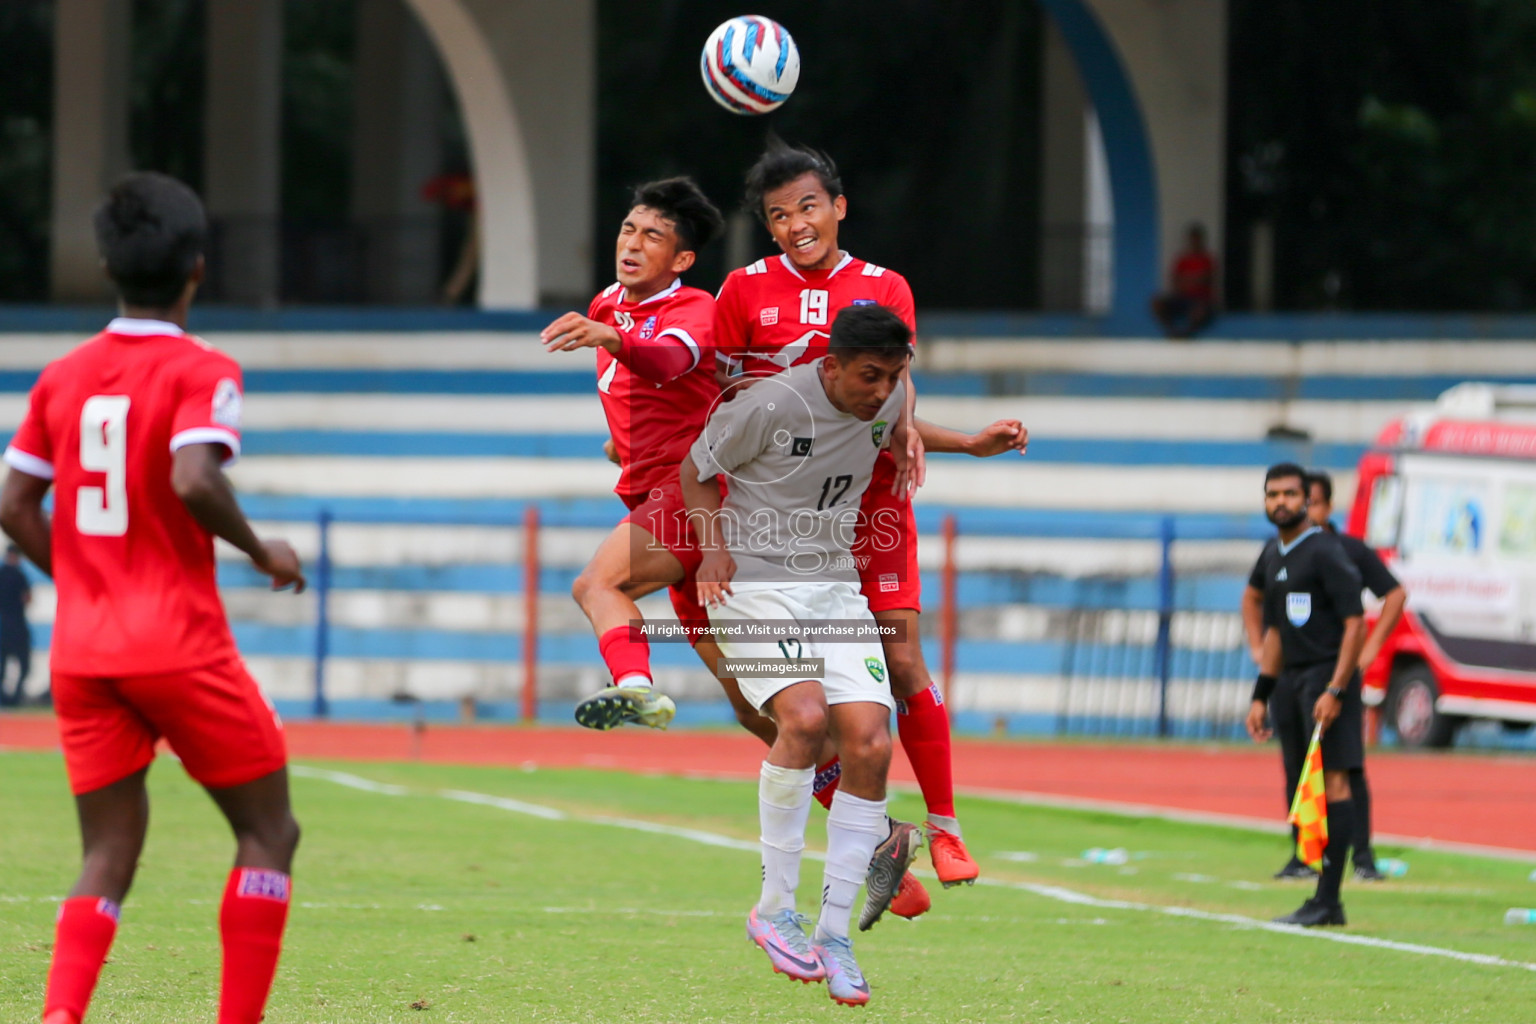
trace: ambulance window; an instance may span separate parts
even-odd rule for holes
[[[1536,558],[1536,485],[1521,483],[1509,483],[1505,490],[1503,513],[1500,532],[1500,550],[1503,555],[1519,558]]]
[[[1385,475],[1375,479],[1368,514],[1365,541],[1372,548],[1387,548],[1396,547],[1402,508],[1403,490],[1401,478],[1395,475]]]
[[[1477,554],[1484,549],[1488,527],[1487,516],[1487,482],[1467,479],[1429,478],[1415,478],[1409,498],[1400,544],[1401,548],[1416,555],[1464,556]]]

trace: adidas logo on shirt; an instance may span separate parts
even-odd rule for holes
[[[1288,581],[1288,573],[1286,567],[1282,567],[1279,572],[1275,577],[1276,581]]]

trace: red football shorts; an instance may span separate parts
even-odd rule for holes
[[[150,765],[157,740],[164,737],[192,778],[207,788],[225,788],[253,781],[286,766],[286,743],[278,716],[238,657],[203,667],[169,674],[113,678],[52,674],[52,691],[71,788],[78,795],[108,786]]]
[[[696,571],[702,558],[695,535],[687,520],[687,508],[682,496],[680,483],[674,478],[643,495],[623,496],[631,511],[623,521],[634,524],[650,533],[683,565],[684,580],[669,587],[669,596],[679,621],[688,626],[690,642],[696,642],[699,630],[709,627],[708,614],[697,599]]]
[[[906,609],[920,611],[921,582],[917,559],[917,532],[911,500],[896,498],[890,493],[894,475],[891,459],[883,457],[877,460],[872,478],[861,505],[862,520],[851,552],[860,568],[861,588],[872,612]]]

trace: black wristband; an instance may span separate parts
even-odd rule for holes
[[[1267,702],[1277,684],[1277,677],[1269,674],[1259,673],[1256,679],[1252,697],[1254,701]]]

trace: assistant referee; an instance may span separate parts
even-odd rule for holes
[[[1397,625],[1404,610],[1407,593],[1376,552],[1363,541],[1348,534],[1338,533],[1331,522],[1333,491],[1332,477],[1324,470],[1309,470],[1305,481],[1308,493],[1307,514],[1310,522],[1335,535],[1362,578],[1363,585],[1382,603],[1376,621],[1364,641],[1358,665],[1362,674],[1373,663]],[[1371,797],[1364,766],[1351,772],[1350,782],[1355,815],[1353,845],[1354,881],[1379,882],[1385,877],[1377,870],[1372,844]],[[1243,625],[1255,664],[1260,662],[1263,634],[1263,566],[1267,550],[1256,563],[1242,599]],[[1281,743],[1285,770],[1285,805],[1288,809],[1300,777],[1308,736],[1298,736],[1296,743]],[[1276,879],[1315,879],[1317,873],[1293,855],[1275,875]],[[1293,730],[1278,730],[1283,737],[1300,732],[1300,726]]]
[[[1361,599],[1362,580],[1336,537],[1307,520],[1307,476],[1299,465],[1283,463],[1270,467],[1264,479],[1265,513],[1279,533],[1260,558],[1263,582],[1264,637],[1258,676],[1246,725],[1254,741],[1263,742],[1272,736],[1266,715],[1283,731],[1282,745],[1299,741],[1305,745],[1316,723],[1324,730],[1321,744],[1329,837],[1315,894],[1294,912],[1276,921],[1308,927],[1346,923],[1339,892],[1355,825],[1349,772],[1363,765],[1363,710],[1357,666],[1365,635]]]

